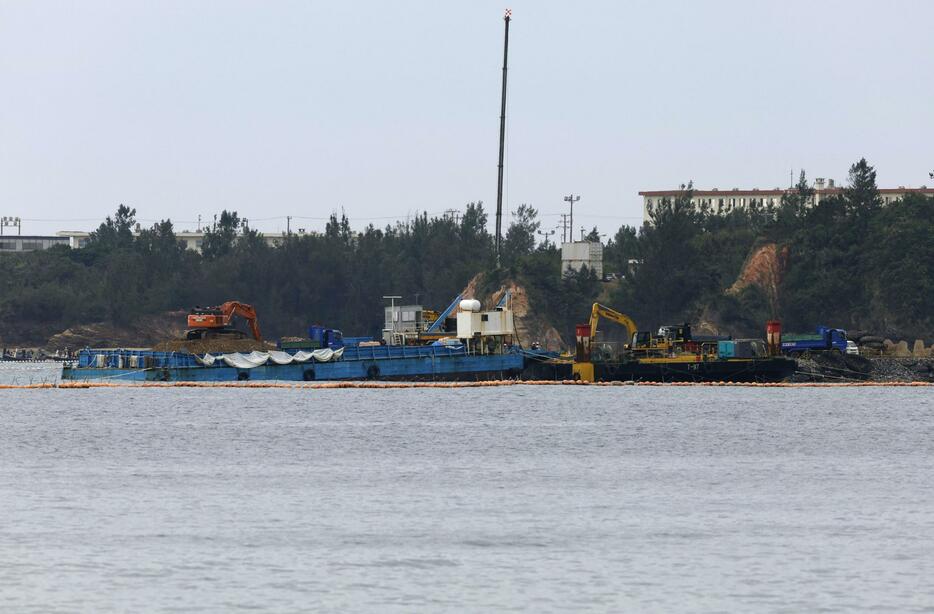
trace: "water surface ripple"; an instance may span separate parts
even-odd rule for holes
[[[925,388],[568,388],[521,386],[509,388],[376,390],[158,389],[33,390],[0,392],[0,611],[20,612],[413,611],[567,610],[706,611],[934,611],[934,393]]]

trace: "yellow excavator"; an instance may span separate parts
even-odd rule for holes
[[[600,319],[603,318],[619,324],[627,330],[627,339],[631,344],[638,327],[630,317],[602,304],[594,303],[592,309],[589,323],[585,325],[578,325],[576,333],[576,356],[572,369],[573,379],[594,382],[594,367],[591,358],[592,349],[597,333]]]

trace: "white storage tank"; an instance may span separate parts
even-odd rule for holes
[[[460,301],[459,305],[460,311],[471,312],[479,312],[482,307],[480,301],[475,299],[465,299]]]

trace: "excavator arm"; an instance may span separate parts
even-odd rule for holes
[[[638,330],[636,324],[630,317],[615,310],[598,303],[594,303],[592,309],[590,321],[590,340],[593,342],[597,333],[597,329],[600,318],[604,318],[621,325],[627,329],[627,339],[631,343],[634,335]]]
[[[578,346],[576,359],[572,367],[573,379],[593,382],[595,375],[595,371],[590,352],[590,347],[594,345],[600,319],[604,318],[621,325],[626,328],[628,340],[631,344],[633,337],[637,331],[637,327],[634,321],[628,316],[598,303],[593,303],[589,325],[589,337],[581,335],[577,337]]]
[[[262,337],[258,323],[258,319],[256,311],[251,305],[245,304],[235,301],[231,301],[224,303],[221,307],[221,311],[223,312],[228,323],[233,316],[239,316],[246,319],[254,338],[258,341],[262,341]]]

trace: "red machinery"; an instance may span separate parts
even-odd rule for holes
[[[190,340],[199,339],[223,338],[242,339],[247,335],[231,325],[234,316],[240,316],[247,321],[253,336],[258,341],[262,341],[262,338],[255,309],[250,305],[234,301],[229,301],[219,306],[213,307],[197,307],[191,310],[187,318],[188,329],[185,337]]]

